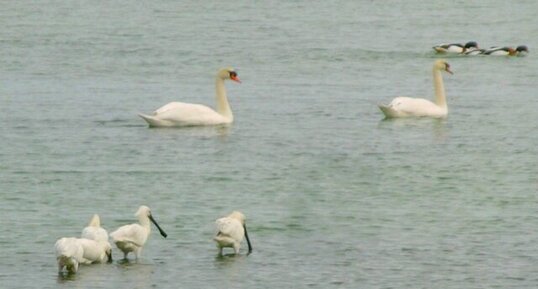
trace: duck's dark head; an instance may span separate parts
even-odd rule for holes
[[[516,49],[517,52],[524,52],[528,53],[529,51],[528,52],[528,47],[525,45],[519,45]]]
[[[470,41],[466,43],[464,47],[464,48],[469,49],[471,48],[478,49],[478,45],[477,42],[473,41]]]

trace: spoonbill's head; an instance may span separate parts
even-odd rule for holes
[[[112,249],[110,245],[111,244],[107,244],[105,252],[107,257],[107,262],[110,263],[113,261],[112,256]]]
[[[238,211],[233,211],[228,217],[238,220],[243,226],[245,223],[245,219],[246,219],[244,214]]]
[[[139,207],[139,208],[135,214],[136,217],[149,217],[151,215],[151,211],[149,207],[143,205]]]
[[[248,253],[249,255],[252,251],[252,247],[248,234],[245,222],[245,218],[246,219],[244,214],[238,211],[234,211],[227,217],[232,218],[238,220],[243,226],[245,238],[247,242],[248,246]]]
[[[220,69],[217,75],[222,79],[225,80],[229,79],[236,82],[241,83],[241,81],[238,77],[237,71],[233,68],[231,67],[228,67]]]
[[[440,60],[435,61],[434,65],[434,69],[448,72],[448,73],[452,74],[454,73],[450,70],[450,66],[448,62],[445,61],[447,60],[442,59],[438,59]]]
[[[516,49],[517,52],[523,52],[528,53],[529,51],[528,52],[528,47],[525,45],[519,45]]]
[[[167,233],[161,228],[154,218],[149,207],[142,205],[135,214],[136,218],[137,216],[141,222],[145,219],[149,219],[157,228],[162,236],[165,238],[167,237]]]

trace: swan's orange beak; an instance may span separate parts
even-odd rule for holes
[[[241,83],[241,80],[236,76],[238,75],[233,75],[229,78],[232,80],[236,82]]]
[[[454,73],[450,70],[450,66],[447,62],[445,66],[445,71],[451,74],[452,76],[453,74]]]

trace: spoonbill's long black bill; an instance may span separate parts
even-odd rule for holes
[[[167,237],[167,235],[165,231],[161,228],[155,220],[152,215],[149,215],[149,218],[152,222],[157,228],[162,236],[165,238]]]
[[[249,255],[252,251],[252,246],[250,241],[249,238],[247,231],[246,225],[243,225],[245,236],[248,246],[248,253]]]

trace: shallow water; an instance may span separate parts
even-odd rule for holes
[[[2,219],[0,281],[6,288],[291,288],[535,288],[538,284],[538,196],[536,91],[538,38],[535,1],[474,3],[459,1],[447,3],[350,1],[225,2],[167,1],[152,3],[44,1],[40,4],[11,0],[0,7],[0,133],[0,188]],[[133,215],[140,204],[148,205],[169,237],[164,239],[154,230],[139,262],[120,262],[121,252],[114,250],[115,263],[82,267],[76,276],[58,277],[53,248],[56,238],[78,235],[94,213],[100,214],[104,228],[111,230],[135,220]],[[447,120],[412,119],[384,121],[375,104],[398,95],[433,97],[431,66],[436,57],[430,47],[441,42],[461,42],[476,40],[482,46],[527,44],[532,52],[526,57],[449,57],[454,76],[444,75],[450,111]],[[238,66],[242,84],[226,84],[236,121],[231,127],[170,129],[148,129],[136,113],[149,112],[172,100],[213,105],[214,75],[219,66]],[[214,220],[237,208],[245,213],[254,250],[251,255],[218,257],[212,239]]]

